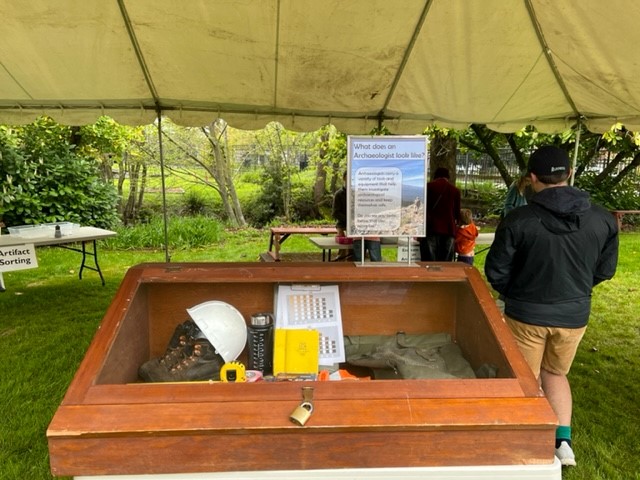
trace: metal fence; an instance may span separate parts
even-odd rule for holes
[[[480,155],[465,153],[458,153],[456,158],[457,164],[456,169],[457,177],[457,181],[465,185],[475,182],[492,182],[498,186],[505,186],[504,182],[498,170],[495,166],[491,157],[485,153]],[[602,149],[597,157],[591,160],[585,170],[598,173],[603,171],[606,166],[612,161],[613,154],[607,150]],[[519,168],[516,161],[515,156],[510,149],[500,149],[499,154],[511,176],[515,179],[519,174]],[[621,170],[627,166],[631,158],[620,164],[614,171],[613,174],[618,174]],[[629,174],[636,178],[640,175],[640,166]]]
[[[489,182],[493,183],[497,186],[506,186],[498,170],[495,166],[492,158],[486,154],[478,155],[467,153],[458,153],[456,159],[456,173],[457,181],[466,188],[475,182]],[[514,154],[508,149],[504,149],[499,152],[500,156],[511,176],[515,178],[519,175],[519,169]]]

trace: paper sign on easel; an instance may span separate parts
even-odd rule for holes
[[[37,258],[35,252],[35,246],[32,244],[27,244],[23,245],[5,246],[0,247],[0,272],[5,272],[19,270],[29,269],[38,267]]]
[[[352,238],[369,236],[392,237],[423,237],[426,233],[426,184],[429,153],[427,137],[423,135],[403,136],[386,136],[348,136],[347,155],[347,236]]]
[[[420,247],[418,242],[414,240],[407,241],[407,238],[398,238],[397,257],[397,261],[400,262],[405,263],[409,262],[409,255],[411,256],[410,260],[413,264],[413,262],[417,262],[421,260]]]

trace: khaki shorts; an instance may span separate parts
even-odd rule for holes
[[[574,329],[538,326],[516,321],[505,315],[505,319],[513,333],[520,350],[537,378],[539,378],[541,368],[551,373],[561,375],[567,375],[574,359],[580,342],[586,330],[586,326],[581,328]]]

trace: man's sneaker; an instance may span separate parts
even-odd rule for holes
[[[566,466],[576,466],[576,462],[574,453],[570,445],[566,441],[562,441],[559,447],[555,451],[555,455],[560,461],[561,465]]]

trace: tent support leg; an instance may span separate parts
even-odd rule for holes
[[[169,245],[168,224],[165,178],[162,133],[161,109],[157,109],[157,123],[159,147],[159,152],[161,172],[162,197],[163,211],[164,235],[164,241],[165,259],[166,263],[170,263]]]
[[[577,159],[580,141],[582,123],[580,117],[578,117],[577,125],[576,130],[576,138],[573,156],[571,172],[570,181],[570,185],[573,186],[574,184],[576,167],[577,165]]]

